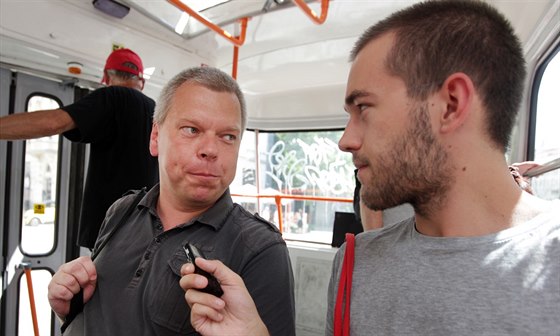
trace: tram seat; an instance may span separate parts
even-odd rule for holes
[[[339,247],[345,242],[345,233],[352,233],[357,234],[363,232],[363,228],[361,224],[357,219],[353,212],[335,212],[334,222],[333,227],[333,234],[331,246],[335,247]]]

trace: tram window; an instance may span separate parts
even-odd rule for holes
[[[279,226],[278,209],[273,196],[278,195],[306,196],[328,198],[341,198],[352,199],[354,190],[353,167],[350,154],[339,151],[337,143],[342,135],[342,131],[303,131],[301,132],[260,132],[256,137],[254,132],[245,134],[240,153],[237,176],[231,188],[233,194],[253,195],[257,193],[257,182],[258,180],[260,200],[251,202],[240,198],[235,199],[252,212],[257,212],[264,218]],[[352,202],[316,200],[305,200],[282,198],[282,234],[287,239],[316,242],[330,244],[332,240],[332,231],[335,211],[353,212]],[[258,143],[258,170],[255,164],[257,160],[256,144]],[[253,139],[245,142],[245,138]]]
[[[230,187],[231,194],[242,195],[257,195],[256,180],[257,182],[256,157],[256,141],[255,132],[248,130],[244,132],[240,148],[237,169],[235,178]],[[243,206],[248,211],[251,213],[259,212],[257,209],[258,202],[256,197],[233,197],[234,201]]]
[[[56,210],[57,171],[59,140],[59,135],[26,140],[25,153],[25,163],[22,210],[22,224],[21,247],[24,253],[30,255],[39,255],[48,253],[54,246]],[[38,110],[60,108],[59,103],[52,99],[44,96],[34,95],[28,101],[27,111],[31,113]]]
[[[558,104],[557,100],[558,90],[560,86],[560,54],[557,49],[556,53],[545,66],[538,88],[535,127],[534,132],[535,136],[533,152],[535,161],[543,163],[560,158],[560,139],[558,136],[558,125],[560,125],[560,116],[558,113]],[[536,195],[545,199],[560,199],[560,169],[557,169],[532,179],[531,184]]]
[[[41,335],[46,335],[50,334],[52,314],[48,299],[47,286],[38,286],[35,284],[48,284],[53,276],[49,271],[39,269],[37,270],[31,270],[31,277],[33,285],[33,292],[38,329],[39,329]],[[19,298],[18,331],[17,335],[33,335],[34,333],[33,322],[29,297],[27,281],[25,274],[22,274],[19,281]]]

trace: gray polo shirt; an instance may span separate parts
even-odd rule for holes
[[[91,300],[85,305],[84,310],[66,331],[64,335],[197,335],[190,323],[190,310],[184,298],[184,291],[179,287],[180,268],[187,260],[182,247],[187,241],[198,247],[208,259],[219,259],[242,277],[257,306],[260,315],[272,335],[295,335],[295,308],[293,292],[293,276],[287,247],[279,231],[270,223],[256,215],[250,214],[239,205],[233,203],[229,191],[225,192],[215,205],[200,216],[165,232],[156,211],[156,206],[159,193],[158,184],[145,195],[129,218],[105,246],[95,261],[98,277],[97,288]],[[101,243],[133,201],[134,195],[127,195],[112,205],[102,226],[96,246]]]

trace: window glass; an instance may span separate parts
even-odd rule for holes
[[[280,226],[278,207],[275,196],[280,195],[284,196],[281,201],[282,230],[284,238],[289,239],[326,243],[331,244],[335,211],[354,212],[351,201],[355,185],[351,155],[340,151],[337,144],[343,131],[307,131],[305,132],[261,132],[256,135],[253,131],[245,134],[240,156],[235,186],[232,186],[232,193],[245,195],[260,194],[259,198],[252,201],[248,198],[236,198],[236,202],[241,203],[251,211],[256,210],[264,218]],[[328,198],[325,200],[292,199],[288,196],[301,196],[321,198]],[[258,153],[253,149],[258,147]],[[259,165],[255,165],[258,159]]]
[[[56,187],[57,183],[59,135],[26,140],[25,151],[25,163],[22,210],[22,229],[21,248],[24,253],[30,255],[38,255],[47,253],[53,249],[54,241],[56,210]],[[34,96],[29,99],[27,109],[29,113],[37,110],[58,108],[59,104],[55,100],[42,96]]]
[[[256,150],[256,132],[246,130],[244,133],[240,148],[236,174],[235,178],[230,187],[231,194],[240,195],[253,196],[255,197],[233,197],[234,201],[242,206],[251,213],[258,212],[258,201],[256,196],[258,193],[256,179],[257,181]]]
[[[560,85],[560,57],[558,51],[546,66],[542,76],[538,92],[535,129],[534,156],[534,160],[540,163],[545,163],[556,159],[560,159],[560,138],[558,134],[558,125],[560,125],[560,115],[558,112],[558,105],[557,98]],[[531,179],[531,184],[536,195],[545,199],[560,199],[560,168]]]

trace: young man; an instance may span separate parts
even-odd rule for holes
[[[163,90],[156,109],[150,143],[150,152],[159,158],[160,182],[145,195],[111,238],[110,233],[123,215],[133,204],[134,195],[125,196],[116,202],[109,210],[94,251],[98,256],[94,264],[89,257],[82,257],[62,266],[53,277],[49,287],[49,301],[54,312],[64,321],[69,312],[71,298],[83,288],[84,310],[69,326],[64,335],[190,335],[195,331],[189,322],[189,308],[184,298],[184,292],[179,285],[181,266],[188,261],[184,248],[186,243],[194,245],[208,258],[221,260],[242,277],[266,327],[275,335],[295,335],[293,276],[287,248],[279,231],[270,223],[245,211],[241,206],[232,202],[228,187],[234,178],[241,139],[246,123],[246,115],[244,99],[238,85],[229,75],[210,67],[187,69],[174,77]]]
[[[361,199],[372,210],[382,210],[408,201],[414,208],[416,216],[399,224],[357,235],[351,297],[349,326],[352,335],[504,335],[553,335],[560,330],[557,313],[560,309],[560,216],[559,203],[542,200],[522,191],[510,174],[504,155],[519,106],[525,77],[525,67],[521,45],[508,21],[487,3],[475,1],[432,1],[417,4],[396,13],[368,29],[357,42],[351,55],[352,65],[347,85],[346,109],[351,117],[338,147],[352,154],[362,186]],[[182,288],[187,289],[186,299],[193,308],[192,320],[210,335],[218,333],[235,320],[234,326],[250,328],[250,334],[266,334],[266,328],[255,322],[254,310],[243,291],[242,282],[219,262],[200,260],[200,266],[214,274],[237,300],[220,300],[189,288],[200,288],[202,280],[192,273],[192,266],[183,266]],[[327,335],[335,334],[333,323],[338,286],[346,244],[335,257],[328,298]]]
[[[142,61],[137,54],[128,49],[118,49],[111,53],[107,59],[104,71],[103,81],[108,87],[98,89],[75,103],[58,109],[37,111],[32,113],[18,113],[0,118],[0,139],[28,139],[61,134],[71,141],[91,144],[89,163],[80,214],[78,245],[93,248],[102,222],[110,205],[130,189],[150,188],[158,181],[157,159],[149,154],[149,139],[155,102],[140,92],[144,86]]]
[[[556,204],[542,200],[522,191],[510,174],[504,156],[519,106],[525,77],[525,68],[522,48],[508,21],[490,5],[474,1],[436,1],[418,4],[396,13],[368,29],[357,42],[351,54],[352,64],[347,86],[346,105],[350,118],[346,131],[338,144],[341,149],[352,153],[362,185],[362,201],[371,209],[382,210],[408,201],[414,208],[415,217],[379,232],[357,236],[352,287],[350,328],[355,335],[396,333],[403,334],[549,334],[559,326],[553,312],[559,308],[560,247],[555,243],[560,233],[560,213]],[[329,305],[326,334],[333,333],[334,309],[344,249],[335,258],[329,293]]]

